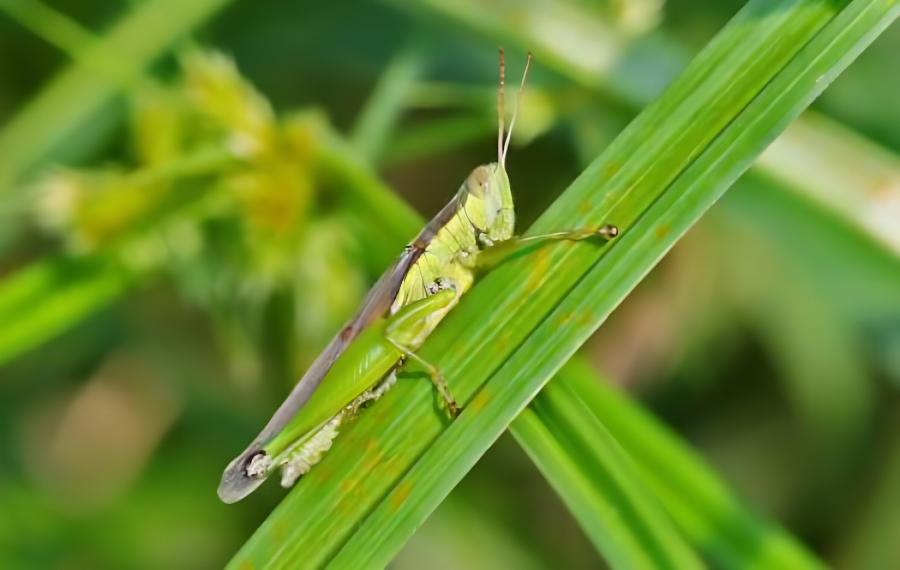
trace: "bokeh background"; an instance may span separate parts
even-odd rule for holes
[[[240,504],[223,506],[214,495],[223,466],[253,437],[317,351],[346,318],[407,236],[368,213],[359,197],[379,190],[374,171],[400,198],[427,218],[449,199],[472,167],[494,159],[496,46],[506,45],[509,76],[518,77],[528,48],[537,55],[508,161],[522,229],[526,227],[742,5],[739,1],[637,0],[424,1],[413,8],[401,2],[175,2],[171,0],[54,2],[0,1],[0,568],[209,568],[223,565],[284,495],[271,483]],[[900,30],[895,26],[878,39],[672,252],[582,351],[601,376],[631,394],[701,452],[752,510],[778,520],[829,562],[846,568],[900,568],[900,210]],[[549,486],[511,439],[503,437],[424,526],[394,563],[395,568],[600,568],[604,564]]]

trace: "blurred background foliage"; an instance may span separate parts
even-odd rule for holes
[[[55,2],[0,0],[0,565],[6,567],[215,567],[227,561],[283,494],[269,484],[248,501],[225,507],[214,495],[221,469],[250,439],[401,245],[411,237],[398,230],[414,215],[405,201],[427,217],[449,198],[470,169],[494,156],[496,44],[506,44],[513,70],[529,48],[537,57],[509,161],[521,226],[525,228],[742,4],[737,1],[646,0],[489,2],[428,0],[419,4],[201,1]],[[706,458],[754,511],[779,520],[830,564],[850,568],[899,566],[900,495],[900,159],[899,33],[895,25],[876,41],[671,253],[582,351],[595,370],[645,405]],[[511,439],[504,437],[409,543],[395,568],[596,567],[603,563],[562,503]]]

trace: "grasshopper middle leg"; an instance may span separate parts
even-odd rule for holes
[[[417,354],[411,349],[405,346],[388,336],[387,340],[400,351],[403,353],[404,357],[416,362],[424,368],[428,374],[433,384],[444,402],[451,417],[456,417],[461,409],[450,391],[446,381],[438,368],[427,361]]]

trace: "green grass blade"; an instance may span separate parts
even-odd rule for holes
[[[895,255],[900,257],[900,233],[897,221],[900,216],[900,159],[900,157],[832,121],[813,113],[807,113],[797,121],[762,154],[758,163],[759,172],[775,180],[783,187],[789,188],[804,197],[824,206],[860,229],[864,233]]]
[[[666,250],[667,234],[680,234],[727,187],[780,128],[821,90],[820,84],[854,54],[856,45],[865,44],[872,31],[882,29],[888,6],[880,13],[869,4],[855,3],[837,17],[782,73],[775,77],[754,102],[732,122],[655,204],[631,227],[631,231],[596,264],[555,309],[534,322],[533,332],[498,370],[476,398],[480,414],[464,415],[446,430],[367,517],[333,559],[336,568],[384,564],[467,471],[530,396],[557,369],[596,326]],[[576,319],[590,324],[575,326]]]
[[[78,147],[84,147],[87,135],[97,131],[97,126],[105,121],[100,112],[122,91],[137,81],[150,64],[197,26],[217,12],[229,0],[199,0],[188,2],[176,0],[151,0],[134,5],[133,9],[98,40],[87,45],[76,57],[76,61],[61,73],[8,122],[0,132],[0,192],[18,183],[44,161],[58,156],[61,151],[77,139]],[[2,2],[0,7],[12,11],[15,2]],[[111,70],[108,54],[117,54]],[[97,74],[98,67],[111,72]]]
[[[130,283],[129,274],[107,260],[98,257],[87,260],[73,260],[63,257],[46,259],[35,263],[0,281],[0,321],[3,325],[0,329],[0,364],[48,340],[118,298]]]
[[[792,536],[752,515],[730,492],[722,481],[705,465],[703,460],[649,413],[643,410],[626,396],[597,378],[586,365],[574,359],[558,372],[556,378],[510,426],[511,432],[531,456],[535,443],[527,435],[534,423],[555,426],[599,420],[605,430],[624,448],[640,472],[641,482],[649,486],[693,545],[719,566],[725,568],[819,568],[824,566],[805,550]],[[561,408],[546,404],[555,401],[568,402],[566,408],[576,412],[561,416]],[[599,444],[593,451],[598,454],[594,461],[601,461],[604,450]]]
[[[401,9],[421,12],[427,15],[437,14],[441,19],[472,30],[490,39],[492,43],[516,44],[524,51],[531,51],[542,65],[560,70],[581,84],[596,87],[607,86],[620,97],[630,98],[631,89],[628,74],[618,75],[619,64],[630,48],[628,38],[617,33],[613,24],[596,16],[597,12],[579,9],[577,2],[529,1],[527,11],[523,10],[520,3],[497,0],[487,2],[476,0],[427,0],[415,3],[391,2]],[[561,41],[560,30],[565,30],[565,38],[575,41]]]
[[[571,511],[589,538],[611,566],[617,568],[672,567],[683,568],[700,567],[699,563],[657,503],[656,498],[643,482],[627,453],[597,418],[564,388],[547,390],[517,417],[510,430]]]
[[[540,388],[676,240],[726,189],[771,139],[794,117],[896,16],[896,8],[888,2],[855,2],[846,7],[836,3],[811,1],[790,3],[753,2],[712,42],[662,98],[644,112],[536,224],[535,231],[612,221],[626,230],[612,247],[560,245],[505,265],[487,277],[427,343],[422,353],[442,368],[469,409],[448,427],[429,402],[434,402],[427,382],[403,382],[342,435],[341,444],[294,490],[232,561],[234,568],[249,562],[255,567],[316,566],[331,560],[336,567],[382,566]],[[487,385],[471,397],[489,377]]]
[[[378,159],[377,152],[384,147],[384,144],[391,133],[391,127],[406,105],[406,97],[423,66],[422,55],[416,44],[412,44],[392,59],[379,81],[357,120],[350,136],[350,141],[360,154],[373,162]]]
[[[22,26],[47,42],[53,45],[99,76],[120,82],[124,86],[128,84],[132,73],[126,62],[116,57],[114,52],[90,50],[96,40],[92,33],[64,14],[37,0],[29,0],[24,2],[8,1],[0,1],[0,9]],[[89,54],[92,57],[83,57]]]

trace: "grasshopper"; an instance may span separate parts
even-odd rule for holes
[[[410,359],[422,366],[427,372],[451,417],[458,415],[459,407],[440,371],[416,353],[425,340],[474,283],[477,272],[487,269],[523,249],[560,240],[581,240],[594,237],[610,241],[619,231],[609,223],[597,229],[582,229],[520,238],[514,237],[515,213],[505,159],[531,60],[530,52],[521,80],[515,109],[507,131],[505,127],[505,63],[501,48],[497,98],[498,120],[497,162],[475,167],[451,201],[426,225],[370,290],[356,316],[345,325],[315,360],[261,432],[246,449],[226,467],[217,494],[226,503],[236,502],[251,493],[277,468],[282,468],[282,485],[288,487],[311,469],[331,446],[341,426],[358,413],[365,405],[378,399],[396,382],[396,370]]]

